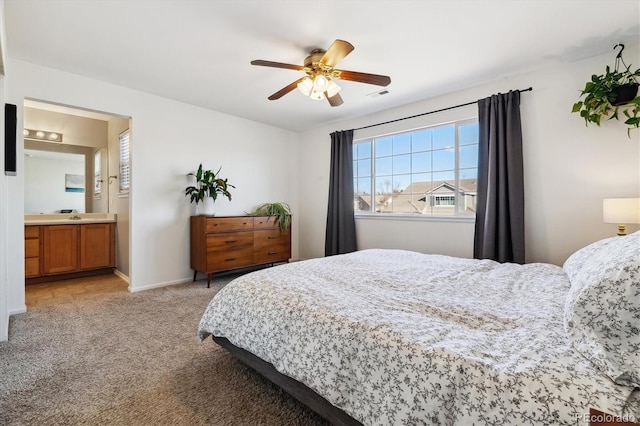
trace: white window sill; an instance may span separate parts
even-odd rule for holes
[[[468,223],[475,223],[475,215],[455,216],[414,215],[392,214],[361,214],[355,214],[355,220],[385,220],[408,221],[422,221],[445,222]]]

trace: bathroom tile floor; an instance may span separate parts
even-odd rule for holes
[[[128,283],[121,278],[114,274],[107,274],[88,277],[70,279],[68,280],[31,284],[27,285],[25,289],[25,300],[27,308],[41,306],[56,304],[93,297],[102,294],[121,292],[128,292]]]

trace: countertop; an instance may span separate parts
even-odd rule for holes
[[[116,214],[110,213],[88,213],[76,214],[73,213],[69,214],[28,214],[24,216],[24,225],[49,225],[72,224],[97,223],[105,223],[116,222]]]

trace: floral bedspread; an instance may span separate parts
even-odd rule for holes
[[[593,368],[589,361],[573,350],[563,328],[563,309],[570,284],[561,267],[545,264],[518,265],[423,254],[409,251],[377,249],[287,264],[247,274],[231,282],[214,297],[200,321],[198,334],[202,340],[211,334],[225,338],[275,366],[279,372],[300,381],[365,425],[436,424],[530,425],[551,424],[587,424],[590,406],[615,415],[640,418],[640,390],[616,384]]]

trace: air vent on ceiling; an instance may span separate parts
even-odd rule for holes
[[[390,90],[384,89],[383,90],[374,92],[367,95],[368,96],[373,98],[388,94]]]

